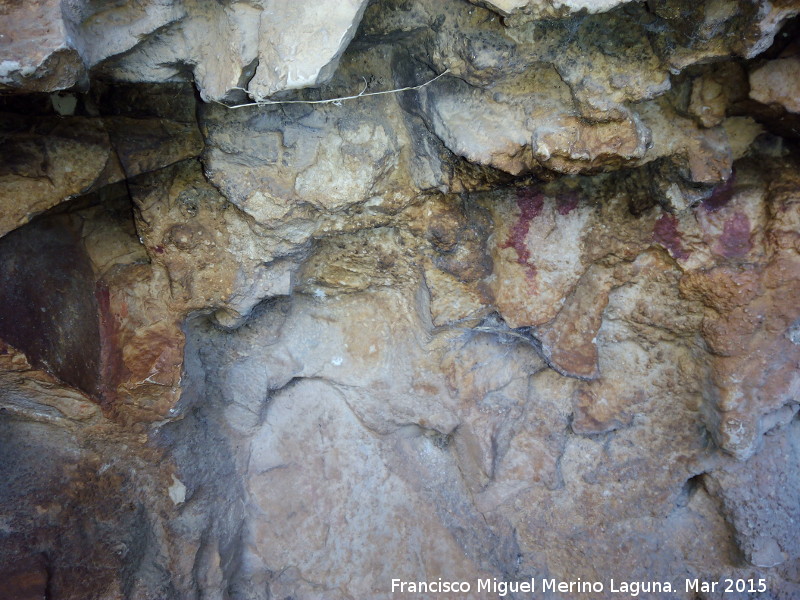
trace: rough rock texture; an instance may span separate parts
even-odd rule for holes
[[[339,0],[326,2],[282,2],[275,0],[244,2],[207,3],[193,0],[96,3],[91,1],[41,0],[31,3],[5,0],[0,7],[3,17],[1,33],[5,51],[0,67],[0,87],[46,92],[86,85],[88,74],[93,70],[119,81],[170,81],[183,78],[188,69],[205,99],[221,99],[234,89],[249,82],[249,91],[257,97],[266,97],[282,90],[299,88],[318,83],[331,76],[340,55],[352,38],[367,0]]]
[[[0,490],[0,599],[214,599],[495,598],[503,591],[478,589],[478,580],[537,581],[536,594],[510,592],[512,598],[620,598],[610,582],[641,582],[640,598],[791,600],[800,596],[800,174],[796,1],[659,0],[642,2],[395,0],[331,2],[62,2],[0,3],[0,131]],[[391,580],[434,581],[469,581],[469,593],[393,593]],[[545,592],[542,579],[602,583],[600,591]],[[723,593],[725,578],[749,580],[744,592]],[[689,590],[686,579],[710,583]]]
[[[562,17],[583,11],[594,13],[607,11],[619,5],[624,3],[628,0],[602,0],[598,1],[572,0],[563,1],[559,0],[552,1],[532,0],[504,0],[490,1],[486,0],[480,2],[476,1],[475,3],[497,11],[503,15],[511,15],[517,13],[523,13],[531,15],[537,18],[556,17]]]
[[[777,104],[789,112],[794,113],[800,113],[800,105],[798,85],[800,78],[800,58],[794,56],[773,60],[754,70],[750,75],[750,98],[765,104]]]
[[[204,146],[195,118],[193,94],[189,85],[166,85],[149,93],[128,89],[109,91],[98,85],[92,94],[81,98],[80,110],[87,114],[74,114],[79,109],[76,95],[38,97],[33,100],[31,114],[22,116],[14,113],[21,108],[14,96],[1,99],[3,111],[0,117],[0,131],[4,142],[1,150],[0,193],[5,198],[16,200],[4,203],[0,219],[0,235],[28,222],[31,217],[64,201],[145,172],[151,171],[199,154]],[[126,90],[131,93],[128,106],[123,105],[110,114],[103,105],[108,94],[124,97]],[[157,115],[150,108],[158,106]]]

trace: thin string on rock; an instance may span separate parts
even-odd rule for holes
[[[407,91],[417,90],[429,85],[450,72],[449,68],[431,79],[419,85],[373,92],[366,92],[367,86],[367,82],[364,78],[364,87],[358,94],[354,95],[320,100],[272,100],[264,99],[249,103],[234,105],[228,105],[222,102],[216,101],[216,103],[231,109],[254,106],[280,105],[289,104],[332,104],[339,106],[343,101],[378,95],[391,94]],[[248,92],[244,88],[233,88]]]

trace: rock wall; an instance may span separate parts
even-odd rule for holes
[[[204,599],[497,598],[506,583],[535,582],[535,592],[510,591],[506,598],[644,598],[789,600],[800,596],[800,60],[797,1],[348,0],[332,3],[42,0],[0,3],[0,481],[0,599]],[[456,594],[394,589],[392,582],[437,582],[467,582],[471,589]],[[725,594],[725,578],[745,581],[745,587]],[[567,590],[543,588],[545,581],[573,583]]]

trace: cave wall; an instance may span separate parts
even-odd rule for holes
[[[640,596],[659,599],[796,598],[800,593],[800,63],[798,1],[362,0],[307,2],[99,2],[42,0],[0,5],[0,425],[0,599],[278,599],[498,597],[477,581],[537,582],[536,593],[509,592],[513,598],[619,598],[610,581],[670,583]],[[399,593],[391,581],[439,581],[469,581],[465,594]],[[718,582],[727,578],[764,581],[764,590],[687,589],[684,581]],[[601,583],[601,590],[543,591],[544,580]]]

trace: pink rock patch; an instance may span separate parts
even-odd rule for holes
[[[751,232],[751,227],[749,219],[746,214],[737,211],[733,216],[725,221],[722,234],[719,239],[716,245],[715,251],[719,254],[727,258],[737,258],[746,255],[752,248],[752,243],[750,238]]]
[[[655,222],[653,236],[653,240],[668,250],[671,255],[676,259],[687,259],[690,253],[683,248],[681,237],[678,228],[678,219],[673,215],[665,213]]]

